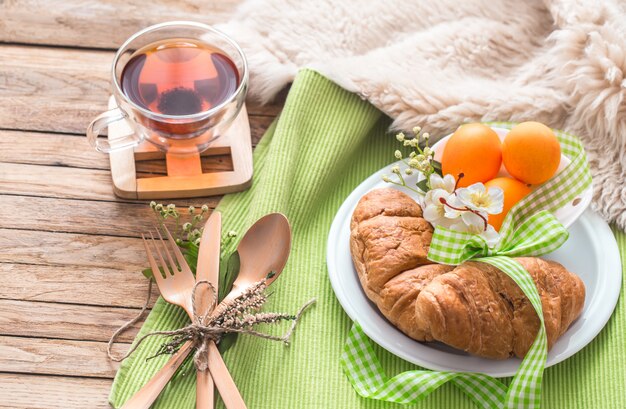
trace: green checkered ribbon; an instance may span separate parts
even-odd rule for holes
[[[491,264],[512,278],[523,291],[535,309],[540,319],[540,329],[509,387],[486,374],[412,370],[388,379],[373,350],[370,341],[356,322],[348,337],[341,360],[345,372],[356,391],[363,397],[399,403],[413,403],[422,399],[443,384],[449,381],[458,387],[481,408],[539,408],[541,400],[541,385],[547,354],[547,343],[540,296],[530,274],[512,256],[539,256],[556,250],[568,239],[568,232],[551,213],[572,201],[591,185],[591,175],[583,146],[576,137],[561,131],[555,131],[563,152],[572,162],[557,175],[542,185],[521,201],[508,213],[501,227],[501,241],[493,248],[489,248],[483,237],[437,227],[431,243],[428,258],[437,263],[456,265],[470,259]],[[511,129],[515,124],[510,123],[491,123],[488,125]]]

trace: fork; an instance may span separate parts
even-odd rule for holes
[[[191,270],[166,226],[163,227],[178,264],[174,260],[158,229],[157,230],[160,246],[150,232],[150,239],[165,276],[161,276],[161,271],[148,244],[148,240],[142,233],[142,238],[150,266],[157,285],[162,296],[167,302],[177,305],[184,309],[191,318],[193,317],[192,295],[196,281]],[[162,368],[159,372],[163,376],[154,376],[142,389],[141,393],[136,394],[123,405],[122,409],[147,409],[174,374],[179,365],[191,351],[192,342],[187,341],[174,356],[175,360],[171,360],[166,367]],[[240,394],[220,356],[215,347],[213,353],[209,355],[209,366],[213,375],[221,381],[216,383],[225,403],[228,408],[246,408]],[[200,315],[204,315],[206,311],[201,311]],[[204,303],[209,306],[212,303]]]

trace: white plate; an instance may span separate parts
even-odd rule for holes
[[[583,213],[590,204],[592,199],[593,191],[592,185],[588,188],[570,202],[555,212],[555,216],[566,228],[571,226]],[[440,162],[442,157],[445,146],[452,134],[450,134],[437,142],[432,147],[435,153],[434,158]],[[510,130],[505,128],[491,127],[503,141]],[[557,170],[557,174],[563,170],[571,161],[565,156],[561,154],[561,161]],[[416,173],[412,176],[404,176],[408,183],[416,183],[420,175]],[[501,168],[497,176],[510,176],[505,167],[501,164]],[[402,162],[397,162],[394,164],[399,164]]]
[[[375,342],[390,352],[410,362],[432,370],[443,370],[485,373],[497,377],[513,376],[522,360],[514,358],[500,361],[478,358],[439,343],[420,343],[406,336],[384,318],[375,305],[369,301],[362,289],[352,261],[349,247],[350,227],[350,218],[359,199],[370,190],[390,186],[381,180],[382,175],[391,173],[391,165],[371,176],[353,191],[340,208],[332,224],[327,245],[327,261],[330,280],[336,296],[351,319],[359,323],[367,335]],[[570,228],[570,238],[562,247],[544,258],[558,261],[584,281],[586,288],[586,299],[582,314],[556,343],[548,355],[547,368],[573,355],[594,339],[609,319],[617,302],[621,286],[621,265],[619,251],[613,235],[607,224],[595,213],[587,210]]]

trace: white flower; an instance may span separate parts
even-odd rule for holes
[[[447,204],[445,207],[446,217],[450,219],[456,219],[461,217],[462,213],[467,213],[466,208],[459,200],[456,194],[451,194],[447,199]]]
[[[491,224],[487,226],[489,227],[480,234],[484,239],[489,247],[494,247],[500,240],[500,235]]]
[[[468,208],[474,210],[491,214],[497,214],[502,212],[503,208],[503,204],[504,194],[502,189],[498,187],[493,187],[487,190],[485,186],[481,183],[475,183],[466,188],[461,188],[457,189],[456,194],[460,202]]]
[[[450,229],[458,231],[470,233],[479,235],[484,238],[486,242],[489,247],[493,247],[500,241],[500,236],[498,232],[490,225],[488,225],[486,231],[484,228],[484,223],[481,219],[480,225],[474,224],[469,225],[465,223],[465,220],[458,222],[451,225]],[[466,213],[474,214],[470,212],[463,212]],[[480,219],[475,213],[474,215]]]
[[[431,176],[429,180],[431,189],[443,189],[449,193],[453,193],[455,186],[455,180],[453,176],[449,174],[445,175],[443,178],[434,172]]]
[[[421,171],[419,172],[425,173],[428,171],[430,164],[431,163],[427,160],[422,161],[418,162],[417,170]]]
[[[434,226],[438,225],[442,225],[446,226],[450,224],[450,220],[446,219],[446,207],[443,201],[447,201],[451,193],[443,189],[434,189],[427,192],[424,198],[424,202],[423,217]]]
[[[402,154],[400,150],[396,150],[394,153],[395,158],[400,159],[402,159]]]
[[[471,211],[461,212],[461,217],[463,222],[468,226],[474,230],[480,231],[484,231],[487,227],[487,214],[483,212],[475,213]]]

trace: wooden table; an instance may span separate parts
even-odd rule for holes
[[[107,396],[118,366],[106,357],[106,344],[115,329],[138,312],[144,301],[147,282],[138,271],[147,265],[139,234],[150,226],[153,217],[146,202],[119,200],[112,192],[108,157],[96,152],[87,144],[84,132],[89,121],[106,108],[110,86],[109,73],[114,51],[129,35],[142,28],[162,21],[182,19],[213,23],[227,21],[237,2],[232,0],[159,0],[148,2],[140,0],[73,0],[55,1],[33,0],[0,0],[0,273],[3,279],[0,289],[0,408],[109,408]],[[261,107],[248,103],[254,142],[258,140],[280,109],[279,105]],[[178,205],[207,203],[212,208],[218,203],[219,197],[174,201]],[[229,158],[215,157],[206,166],[217,170],[230,167]],[[147,173],[163,173],[163,166],[147,163],[140,171]],[[116,352],[124,352],[137,330],[126,334]]]

